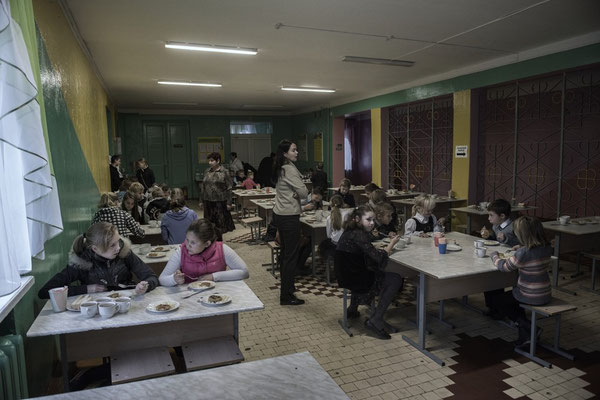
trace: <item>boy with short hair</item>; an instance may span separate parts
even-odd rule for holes
[[[513,222],[510,218],[511,210],[511,206],[509,202],[503,199],[496,199],[488,205],[488,220],[492,225],[492,231],[490,231],[484,226],[481,231],[481,235],[483,239],[497,240],[497,241],[510,246],[514,246],[519,244],[519,241],[513,231]]]
[[[302,211],[311,211],[323,208],[323,195],[322,191],[320,187],[314,187],[311,192],[307,198],[301,201]]]

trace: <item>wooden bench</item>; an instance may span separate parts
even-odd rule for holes
[[[187,371],[202,369],[220,366],[243,361],[244,357],[235,340],[232,336],[219,337],[182,344],[182,350]]]
[[[279,258],[281,253],[281,246],[275,241],[269,241],[266,245],[270,248],[271,254],[271,273],[275,278],[275,268],[278,262],[279,262]]]
[[[247,243],[251,245],[254,244],[260,244],[261,242],[260,238],[261,230],[260,226],[264,220],[260,217],[251,217],[249,218],[244,218],[240,221],[244,224],[250,227],[251,231],[251,240]]]
[[[167,375],[176,373],[169,351],[167,347],[159,347],[127,352],[111,355],[111,378],[112,384],[123,383],[143,379]]]
[[[523,309],[531,311],[531,335],[529,347],[529,353],[518,347],[514,349],[518,353],[547,368],[551,368],[552,364],[545,361],[535,355],[537,337],[536,322],[538,314],[543,318],[554,318],[555,322],[554,339],[553,346],[546,345],[541,343],[539,345],[544,348],[573,361],[574,356],[559,348],[560,332],[560,322],[562,313],[570,311],[576,310],[577,306],[565,302],[559,299],[553,298],[551,302],[545,305],[537,306],[520,304]]]

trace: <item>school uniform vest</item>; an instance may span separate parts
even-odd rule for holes
[[[416,223],[416,227],[415,231],[420,232],[420,231],[425,232],[432,232],[433,230],[433,218],[434,217],[430,216],[425,223],[421,223],[418,219],[414,218],[412,218],[415,222]]]
[[[181,270],[185,275],[185,282],[188,283],[194,281],[187,276],[198,277],[203,275],[226,270],[226,264],[223,249],[223,243],[219,241],[214,241],[211,245],[199,254],[190,255],[187,250],[185,243],[181,244]]]

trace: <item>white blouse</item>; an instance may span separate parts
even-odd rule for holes
[[[421,214],[417,212],[415,216],[406,220],[405,227],[405,235],[411,235],[417,233],[416,230],[417,224],[413,218],[417,219],[421,223],[426,223],[427,219]],[[433,232],[443,232],[443,227],[438,226],[437,219],[435,215],[431,214],[433,221]]]

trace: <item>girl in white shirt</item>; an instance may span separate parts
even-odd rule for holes
[[[435,199],[434,199],[428,194],[427,194],[416,197],[412,210],[413,217],[406,220],[405,227],[405,235],[410,235],[422,232],[426,233],[431,232],[444,232],[444,226],[445,218],[441,218],[438,220],[432,213],[436,205]]]

